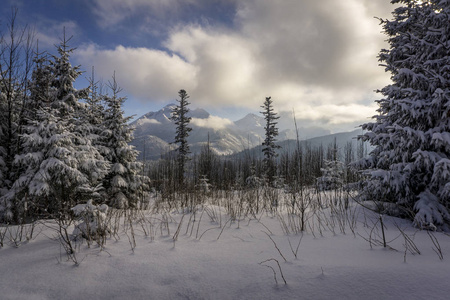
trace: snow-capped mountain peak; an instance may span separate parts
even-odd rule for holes
[[[158,111],[154,112],[149,112],[145,114],[133,122],[132,125],[137,126],[135,127],[141,126],[145,124],[168,124],[173,122],[170,120],[172,111],[175,106],[175,104],[169,104],[165,106],[165,107]]]
[[[216,153],[226,155],[235,153],[245,150],[242,148],[250,148],[258,146],[264,138],[264,129],[265,121],[263,116],[251,113],[247,115],[243,118],[234,122],[217,116],[213,116],[208,112],[202,108],[190,109],[188,114],[192,119],[190,125],[193,129],[187,139],[190,145],[190,149],[192,153],[198,153],[202,149],[209,139],[210,146]],[[157,159],[165,152],[173,150],[176,145],[173,145],[176,127],[170,116],[176,104],[169,104],[158,111],[146,113],[131,124],[135,127],[134,139],[131,143],[142,153],[146,152],[146,159]],[[289,139],[296,139],[294,127],[290,128],[280,128],[280,133],[278,137],[279,142]],[[327,134],[323,129],[317,128],[300,128],[302,134],[308,133],[308,137],[318,136]]]
[[[239,127],[253,130],[256,128],[260,128],[264,127],[264,118],[255,114],[251,113],[249,113],[243,118],[234,122]]]

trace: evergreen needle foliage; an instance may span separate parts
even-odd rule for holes
[[[186,91],[182,89],[178,92],[179,98],[177,100],[178,104],[173,108],[172,115],[172,119],[176,126],[176,132],[175,141],[179,146],[177,150],[178,152],[178,181],[180,185],[183,185],[184,180],[184,176],[186,169],[186,163],[188,160],[188,156],[190,153],[189,145],[187,141],[187,137],[189,136],[189,132],[192,131],[192,128],[188,126],[192,118],[187,115],[189,111],[188,105],[190,104],[188,101],[189,96]]]
[[[260,107],[264,110],[260,113],[262,113],[264,117],[265,121],[265,139],[262,145],[263,145],[262,151],[264,154],[264,158],[263,162],[264,164],[265,174],[269,183],[272,183],[274,178],[276,175],[276,169],[274,160],[277,156],[276,150],[281,147],[275,143],[278,135],[277,121],[280,117],[274,111],[273,105],[273,101],[270,97],[266,97],[263,106]]]
[[[97,94],[97,84],[91,75],[90,88],[76,90],[73,84],[81,74],[80,66],[71,66],[70,57],[74,50],[68,44],[70,40],[64,35],[57,47],[57,56],[39,52],[37,47],[34,55],[33,66],[13,61],[22,56],[27,57],[24,45],[30,45],[29,40],[25,41],[21,32],[17,33],[12,24],[11,29],[11,41],[0,40],[0,214],[0,222],[22,224],[42,218],[55,218],[63,223],[73,217],[71,207],[89,200],[100,204],[107,203],[116,207],[134,207],[141,203],[148,188],[148,178],[141,173],[142,165],[136,161],[137,151],[127,144],[132,140],[133,129],[128,124],[129,118],[124,118],[121,108],[125,99],[117,95],[120,91],[114,79],[111,85],[112,96]],[[10,49],[12,44],[16,50],[8,52],[3,49]],[[22,78],[21,74],[28,70],[29,74]],[[15,13],[10,21],[14,25]],[[7,60],[12,63],[4,64]]]
[[[361,199],[391,204],[381,206],[391,213],[412,218],[418,227],[425,228],[447,227],[450,222],[450,147],[450,62],[449,54],[450,36],[450,0],[440,0],[418,1],[412,0],[395,0],[391,2],[401,5],[393,11],[393,20],[381,20],[391,48],[380,50],[379,59],[391,75],[392,83],[379,91],[385,97],[377,101],[379,114],[374,117],[374,122],[363,124],[363,129],[369,131],[361,138],[376,147],[368,157],[358,163],[366,179],[362,181]]]

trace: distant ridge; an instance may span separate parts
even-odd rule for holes
[[[335,140],[338,149],[342,154],[347,144],[350,143],[355,150],[358,144],[357,136],[362,134],[361,129],[358,129],[353,131],[349,132],[336,133],[308,139],[300,140],[299,143],[301,147],[309,146],[313,148],[322,146],[325,150],[329,146],[333,145]],[[258,146],[235,153],[230,157],[235,158],[239,158],[249,156],[259,158],[257,157],[263,158],[262,145],[258,145]],[[296,139],[288,139],[276,143],[282,147],[277,150],[278,154],[285,153],[293,153],[297,148],[298,144]]]
[[[261,151],[260,146],[264,138],[264,117],[250,113],[243,118],[234,122],[212,115],[204,109],[198,108],[190,110],[189,115],[192,119],[190,125],[193,129],[188,138],[192,154],[200,153],[201,149],[209,142],[211,148],[217,155],[239,155],[242,151],[252,149],[256,153]],[[174,104],[168,104],[158,111],[146,113],[130,124],[135,127],[134,138],[130,144],[140,151],[139,160],[157,160],[164,154],[176,149],[176,145],[172,144],[175,134],[175,125],[170,118]],[[307,136],[312,137],[306,141],[313,146],[322,144],[325,146],[337,139],[338,144],[346,143],[362,132],[360,130],[344,133],[331,134],[322,128],[299,128],[300,138]],[[283,149],[289,151],[296,143],[296,135],[293,122],[289,122],[290,115],[280,115],[280,123],[278,140]],[[293,123],[289,129],[289,123]]]

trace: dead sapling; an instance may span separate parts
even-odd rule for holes
[[[289,245],[292,252],[296,260],[297,259],[298,259],[297,255],[298,255],[299,248],[303,237],[303,234],[301,234],[299,241],[295,249],[294,251],[294,249],[289,238],[288,239]]]
[[[287,261],[287,260],[279,248],[276,243],[268,233],[264,231],[261,232],[263,232],[267,235],[274,245],[276,249],[279,253],[282,258],[283,258],[286,263]]]
[[[273,258],[269,258],[271,259],[268,259],[259,263],[261,265],[269,268],[273,271],[275,283],[278,285],[277,275],[276,274],[275,270],[272,266],[265,264],[271,261],[277,262],[276,263],[277,265],[281,276],[285,285],[287,285],[287,283],[281,268],[279,261]]]

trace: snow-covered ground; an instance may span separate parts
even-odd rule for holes
[[[428,233],[424,231],[418,231],[406,221],[385,216],[387,248],[380,246],[382,234],[377,215],[358,208],[355,235],[347,224],[345,228],[340,228],[338,218],[323,215],[321,227],[310,227],[302,234],[286,234],[282,224],[288,220],[286,215],[279,216],[267,213],[259,214],[256,219],[245,218],[239,222],[230,220],[224,210],[215,206],[207,206],[206,210],[198,210],[195,216],[172,211],[162,214],[145,213],[143,221],[133,225],[135,248],[131,227],[122,225],[118,240],[109,237],[103,250],[94,244],[88,248],[86,242],[79,244],[76,256],[79,264],[75,265],[66,255],[49,223],[36,225],[34,239],[15,247],[7,236],[4,240],[5,244],[0,251],[0,299],[448,299],[450,292],[449,278],[450,270],[450,237],[443,233],[434,233],[445,259],[440,260]],[[405,254],[405,236],[401,234],[398,228],[402,229],[408,238],[412,239]],[[412,246],[416,246],[421,254],[411,254]],[[9,237],[14,228],[9,228],[6,233]]]

